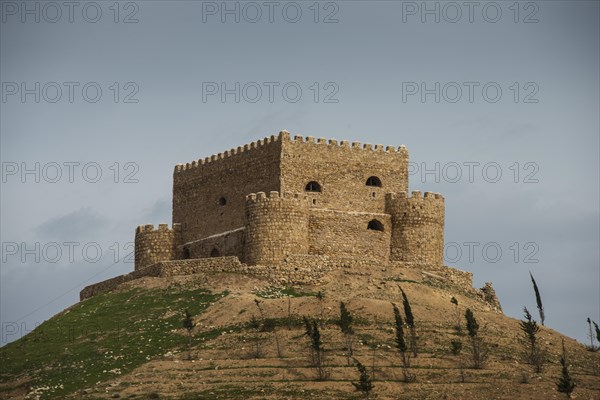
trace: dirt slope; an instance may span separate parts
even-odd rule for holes
[[[577,382],[574,399],[600,399],[600,354],[587,351],[584,346],[543,326],[538,336],[548,354],[548,362],[542,374],[536,374],[522,361],[518,322],[492,309],[490,305],[447,282],[438,280],[413,269],[407,269],[388,276],[385,271],[369,276],[343,274],[330,277],[324,285],[288,288],[276,288],[257,278],[232,274],[199,275],[168,278],[148,278],[128,283],[105,295],[103,302],[122,301],[133,293],[152,293],[153,299],[168,293],[169,308],[162,303],[145,311],[150,321],[168,320],[171,324],[168,331],[157,331],[157,343],[164,334],[166,343],[152,353],[150,344],[145,359],[124,366],[116,373],[105,373],[100,379],[72,385],[70,390],[34,390],[42,384],[36,377],[39,371],[25,368],[19,373],[3,374],[0,386],[1,398],[37,398],[99,398],[258,399],[343,399],[360,398],[351,384],[359,376],[344,347],[344,339],[335,323],[339,314],[339,302],[343,300],[354,317],[354,357],[365,365],[375,378],[373,397],[380,399],[549,399],[566,397],[556,391],[555,383],[560,373],[559,359],[562,339],[564,339],[572,374]],[[400,358],[394,346],[392,301],[402,310],[400,285],[408,297],[415,317],[418,337],[418,356],[411,360],[411,372],[417,379],[413,382],[404,384]],[[468,337],[458,333],[455,326],[467,307],[473,310],[489,355],[484,369],[470,369]],[[329,380],[315,381],[315,371],[309,365],[308,339],[304,334],[303,316],[321,319],[321,337],[325,348]],[[187,333],[181,326],[181,313],[184,308],[192,309],[196,325],[193,331],[191,353],[187,349]],[[261,311],[264,318],[277,320],[276,331],[258,332],[249,325],[253,317],[261,320]],[[124,348],[115,347],[112,354],[119,361],[119,350],[126,357],[138,349],[132,345]],[[149,337],[148,331],[134,328],[125,329],[127,337]],[[454,340],[463,342],[462,355],[452,355],[450,343]],[[194,295],[200,289],[211,292],[213,297],[208,299]],[[190,294],[175,303],[178,291]],[[77,337],[71,345],[75,350],[81,338]],[[458,300],[458,308],[449,301],[453,296]],[[57,367],[55,361],[46,363],[46,368]],[[314,295],[319,291],[325,294],[321,301]],[[93,298],[80,303],[85,308],[88,301],[101,301]],[[101,310],[104,303],[95,305]],[[3,348],[3,358],[8,352]]]

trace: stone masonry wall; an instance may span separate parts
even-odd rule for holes
[[[356,142],[351,144],[347,141],[327,140],[322,138],[316,139],[310,136],[304,138],[300,136],[291,139],[288,132],[283,132],[282,137],[281,176],[281,191],[302,192],[310,181],[317,181],[322,187],[322,193],[307,193],[317,208],[380,213],[385,213],[385,192],[404,192],[408,190],[408,151],[403,145],[396,149],[392,146],[364,144]],[[366,186],[367,179],[372,176],[379,178],[382,187]]]
[[[391,260],[425,263],[439,265],[443,265],[444,231],[444,199],[442,195],[426,192],[423,197],[420,191],[413,191],[410,198],[406,193],[390,193],[386,195],[387,205],[387,211],[392,217],[393,229],[391,247]]]
[[[309,254],[318,255],[343,256],[359,256],[376,260],[384,264],[388,262],[390,251],[390,243],[392,228],[391,217],[386,214],[347,212],[311,208],[309,222]],[[382,231],[368,229],[368,223],[373,220],[377,220],[383,224],[384,230]]]
[[[85,287],[80,293],[80,301],[98,294],[111,290],[123,283],[144,277],[162,277],[178,275],[185,275],[203,272],[208,272],[227,271],[231,272],[239,270],[242,265],[236,257],[221,257],[205,259],[185,260],[170,261],[160,262],[139,270],[134,271],[128,274],[122,275]]]
[[[309,232],[308,205],[306,195],[289,193],[281,194],[272,190],[268,195],[262,192],[247,195],[246,204],[246,219],[244,261],[249,264],[271,264],[282,260],[289,254],[308,254],[308,236]]]
[[[173,225],[173,229],[169,229],[167,224],[160,224],[156,230],[152,224],[140,226],[136,229],[135,240],[135,248],[134,252],[135,256],[135,270],[141,269],[161,261],[166,261],[175,258],[176,253],[175,248],[180,232],[180,227],[177,223]]]
[[[182,244],[216,234],[238,228],[243,225],[245,208],[245,195],[260,191],[267,192],[280,189],[280,164],[281,142],[279,136],[271,137],[187,164],[176,166],[173,177],[173,222],[182,224]]]
[[[298,284],[310,284],[317,285],[325,283],[330,279],[339,279],[339,275],[335,278],[332,272],[341,271],[345,274],[369,276],[374,268],[379,268],[383,266],[369,257],[292,254],[280,263],[268,266],[260,265],[251,266],[240,262],[237,257],[227,257],[166,261],[85,287],[80,293],[80,299],[83,300],[93,296],[113,289],[123,283],[144,277],[166,277],[180,275],[188,275],[202,273],[236,273],[265,278],[273,285],[284,286]],[[501,306],[490,283],[486,283],[483,289],[478,290],[472,287],[472,273],[440,265],[435,265],[396,261],[392,261],[385,268],[389,271],[400,271],[406,268],[413,268],[421,271],[425,277],[435,281],[448,281],[464,292],[477,298],[497,311],[502,312]]]
[[[187,257],[192,259],[203,258],[229,256],[235,256],[242,260],[244,259],[245,227],[242,227],[237,229],[210,236],[203,239],[188,243],[184,246],[188,249]]]

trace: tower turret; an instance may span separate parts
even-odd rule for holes
[[[135,237],[135,271],[162,261],[166,261],[174,259],[176,254],[176,248],[179,244],[180,240],[180,224],[173,224],[173,229],[169,229],[167,224],[159,224],[158,229],[155,229],[153,224],[137,226]]]
[[[306,196],[302,194],[293,194],[289,192],[281,195],[276,191],[271,191],[268,196],[263,192],[248,195],[246,199],[245,253],[245,262],[252,265],[277,263],[283,261],[288,254],[308,254],[309,246],[309,233],[308,202]]]
[[[397,194],[389,192],[386,196],[386,212],[392,216],[391,260],[439,265],[443,264],[444,234],[444,215],[445,209],[444,198],[441,194],[426,192],[423,197],[420,191],[413,191],[410,198],[406,192]]]

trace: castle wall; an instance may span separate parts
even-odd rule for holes
[[[169,229],[167,224],[160,224],[156,230],[152,224],[140,226],[136,229],[134,257],[135,257],[135,270],[144,268],[158,262],[170,260],[177,257],[176,250],[176,246],[180,236],[180,224],[174,224],[173,229]]]
[[[385,213],[385,192],[403,192],[408,190],[408,151],[402,146],[397,149],[391,146],[363,144],[356,142],[350,143],[346,141],[327,140],[319,138],[295,136],[292,140],[285,131],[282,142],[281,177],[281,191],[304,192],[307,182],[316,181],[322,186],[322,193],[307,193],[315,207],[348,211],[358,211],[378,213]],[[383,185],[379,187],[365,185],[370,176],[377,176]]]
[[[230,231],[224,232],[220,234],[212,235],[203,239],[185,244],[187,251],[186,257],[192,259],[214,257],[235,256],[242,260],[244,259],[244,240],[245,236],[244,227]]]
[[[281,261],[289,254],[308,254],[308,205],[306,197],[302,195],[287,193],[280,195],[277,191],[272,191],[267,195],[263,192],[248,195],[246,201],[245,262],[249,264],[269,264]]]
[[[443,195],[426,192],[423,197],[420,191],[413,191],[410,198],[406,193],[390,193],[386,195],[387,205],[387,211],[392,217],[392,224],[393,228],[391,246],[391,260],[409,262],[417,262],[425,264],[443,265],[444,231],[444,219],[445,207]]]
[[[80,300],[84,300],[100,293],[106,292],[113,289],[121,284],[144,277],[163,277],[179,275],[186,275],[207,272],[220,272],[218,271],[248,273],[248,269],[243,269],[243,264],[235,257],[220,257],[215,258],[187,260],[165,261],[157,263],[145,268],[138,270],[87,286],[80,292]]]
[[[387,263],[390,253],[390,244],[392,228],[391,216],[384,214],[345,212],[311,208],[309,222],[309,254],[318,255],[343,256],[359,256],[383,263]],[[383,231],[368,229],[369,221],[376,220],[383,224]]]
[[[216,234],[238,228],[243,224],[245,209],[245,195],[260,191],[267,192],[280,189],[280,164],[281,142],[280,137],[271,137],[194,162],[176,166],[173,177],[173,222],[182,224],[182,244]],[[222,204],[221,199],[225,199],[226,204]]]

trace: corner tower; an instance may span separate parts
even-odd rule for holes
[[[444,233],[444,221],[445,207],[444,198],[441,194],[426,192],[423,197],[420,191],[413,191],[410,198],[406,192],[397,194],[389,192],[386,196],[386,212],[392,216],[392,234],[390,259],[396,261],[413,262],[426,264],[443,265]]]
[[[245,245],[244,249],[245,263],[253,265],[264,265],[282,262],[288,254],[308,254],[309,246],[309,227],[308,204],[306,196],[302,194],[293,194],[289,192],[282,194],[276,191],[271,191],[268,196],[263,192],[249,194],[246,199]]]
[[[176,249],[180,242],[180,224],[173,224],[173,229],[169,229],[167,224],[159,224],[158,229],[155,229],[153,224],[137,226],[135,237],[135,265],[134,269],[138,270],[159,262],[177,259]]]

